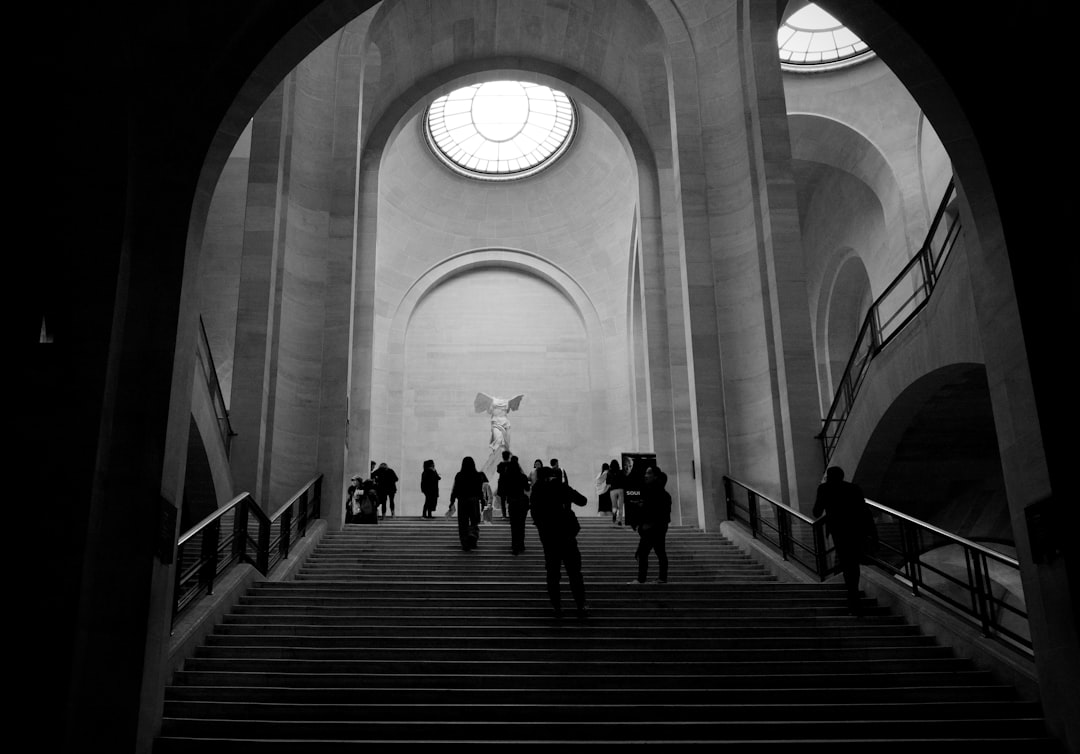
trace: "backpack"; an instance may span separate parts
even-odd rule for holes
[[[375,507],[370,497],[365,494],[362,499],[359,508],[360,514],[365,516],[373,514],[375,510]]]

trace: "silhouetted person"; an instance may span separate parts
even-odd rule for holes
[[[612,520],[614,524],[616,519],[612,510],[611,498],[607,481],[607,477],[609,470],[609,464],[604,462],[599,473],[594,481],[594,485],[598,500],[598,515],[602,516],[608,513],[612,513]]]
[[[459,537],[462,549],[466,551],[474,549],[478,545],[480,516],[480,508],[483,484],[487,481],[485,475],[477,470],[473,457],[467,456],[462,459],[461,468],[455,477],[450,499],[451,505],[457,504]]]
[[[356,490],[361,488],[362,482],[362,477],[358,474],[354,474],[350,479],[350,484],[347,490],[346,498],[346,510],[345,523],[355,523],[355,512],[353,504],[354,494]]]
[[[844,481],[844,472],[840,467],[834,466],[827,469],[825,482],[819,485],[813,510],[813,516],[818,517],[824,514],[826,531],[832,538],[847,590],[848,607],[853,614],[861,615],[859,598],[860,563],[867,546],[876,536],[872,515],[861,490],[857,485]]]
[[[563,484],[568,485],[568,477],[564,469],[560,467],[559,462],[557,458],[552,458],[550,461],[550,467],[554,477],[558,478]]]
[[[561,596],[559,587],[561,567],[565,566],[570,587],[577,606],[578,619],[584,619],[587,614],[584,583],[581,568],[581,558],[576,539],[580,526],[571,508],[570,488],[556,477],[553,469],[543,467],[538,471],[536,483],[533,488],[530,505],[533,520],[538,532],[544,551],[548,595],[555,612],[556,618],[561,618]]]
[[[374,481],[365,479],[360,487],[355,490],[352,504],[354,511],[354,523],[363,524],[378,524],[377,499]]]
[[[499,476],[497,484],[496,495],[499,499],[503,518],[507,518],[508,512],[507,497],[504,488],[503,474],[509,463],[511,458],[511,454],[509,450],[503,450],[501,454],[502,461],[497,465],[496,470]]]
[[[639,522],[637,527],[640,539],[636,555],[638,563],[638,579],[632,583],[644,583],[647,575],[648,559],[649,552],[655,550],[659,564],[658,583],[666,583],[668,575],[668,559],[666,553],[666,534],[669,526],[672,501],[670,495],[665,488],[667,475],[657,467],[648,467],[644,473],[644,483],[641,493],[642,502]]]
[[[618,526],[622,526],[624,522],[625,508],[625,495],[626,477],[616,459],[611,460],[606,479],[612,507],[612,520]]]
[[[424,460],[420,484],[421,490],[425,498],[422,514],[422,518],[432,518],[437,505],[438,493],[438,484],[441,478],[435,468],[435,464],[433,460]]]
[[[395,505],[398,477],[393,469],[389,467],[387,463],[383,462],[372,473],[372,478],[376,484],[376,491],[379,499],[381,510],[381,515],[385,518],[387,505],[389,502],[390,517],[394,516]]]
[[[525,527],[526,519],[529,508],[529,500],[527,493],[529,486],[528,478],[520,467],[517,456],[513,455],[500,475],[499,486],[502,490],[503,500],[508,504],[511,529],[511,540],[512,554],[517,555],[525,551]]]

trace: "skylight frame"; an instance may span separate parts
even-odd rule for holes
[[[813,3],[809,3],[781,24],[777,34],[778,54],[783,68],[787,70],[806,71],[827,70],[851,65],[868,59],[874,56],[873,50],[861,39],[829,13]],[[817,18],[806,19],[807,13]]]
[[[576,136],[579,121],[577,106],[565,93],[547,86],[525,81],[499,81],[465,86],[435,99],[425,111],[421,120],[425,141],[433,154],[445,165],[458,174],[479,180],[496,181],[516,180],[535,174],[549,166],[566,152]],[[476,122],[477,96],[500,96],[498,89],[502,88],[514,97],[513,86],[518,85],[527,99],[525,120],[514,129],[509,123]],[[487,138],[485,131],[490,135],[502,136],[512,131],[508,138]],[[523,103],[518,102],[514,104],[519,111]]]

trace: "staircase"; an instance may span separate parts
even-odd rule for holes
[[[555,620],[545,593],[542,552],[533,526],[527,528],[526,554],[511,557],[509,527],[503,520],[482,528],[479,549],[460,551],[455,521],[387,518],[377,526],[354,526],[326,535],[292,583],[258,583],[168,685],[158,752],[334,752],[446,743],[495,746],[664,743],[678,746],[732,744],[756,751],[794,751],[810,742],[848,750],[910,751],[912,745],[977,746],[979,752],[1060,751],[1046,736],[1040,710],[918,631],[867,600],[865,618],[848,616],[842,586],[780,583],[721,536],[675,526],[669,533],[670,584],[635,585],[637,535],[604,519],[583,520],[579,539],[591,612],[588,620]],[[573,605],[564,577],[564,604]]]

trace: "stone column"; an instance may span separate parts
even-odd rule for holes
[[[258,110],[253,121],[240,283],[239,287],[230,414],[233,428],[237,435],[232,441],[231,458],[235,490],[250,491],[259,502],[265,504],[265,482],[271,451],[272,436],[268,431],[273,423],[276,370],[271,368],[276,361],[284,239],[282,204],[287,193],[293,80],[291,75],[277,87]]]

